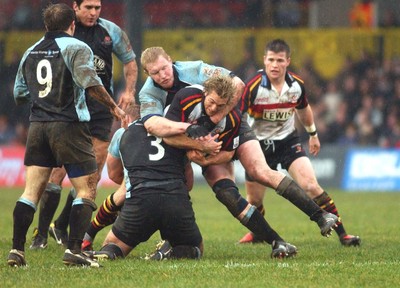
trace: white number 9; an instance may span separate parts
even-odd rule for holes
[[[42,85],[46,85],[45,89],[43,90],[39,90],[39,97],[42,98],[46,97],[49,93],[52,87],[52,71],[50,63],[48,60],[44,59],[39,62],[37,67],[36,74],[38,83]],[[43,71],[46,76],[42,78],[42,72],[43,68],[45,70]]]

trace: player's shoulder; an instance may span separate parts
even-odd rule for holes
[[[197,68],[201,66],[204,62],[200,60],[196,60],[198,61],[176,61],[175,60],[174,65],[177,70],[190,69]]]
[[[99,25],[107,29],[119,29],[117,30],[121,29],[118,25],[111,21],[104,18],[101,18],[101,16],[98,20],[98,25]]]
[[[295,81],[302,85],[304,85],[304,80],[297,74],[291,71],[288,71],[287,73],[287,77],[288,77],[290,81],[294,82]]]
[[[61,44],[64,46],[72,46],[70,45],[76,46],[80,46],[89,48],[88,44],[87,44],[83,41],[71,36],[66,36],[64,37],[59,37],[55,38],[55,42],[56,40],[57,44]]]
[[[202,98],[203,94],[203,90],[204,88],[203,86],[198,84],[194,84],[194,85],[187,86],[181,89],[176,93],[175,97],[181,100],[186,98],[191,101],[194,101],[199,98]]]

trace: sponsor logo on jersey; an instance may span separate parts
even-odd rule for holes
[[[293,114],[293,109],[276,109],[272,110],[264,109],[263,112],[263,119],[269,121],[285,121],[289,119]]]
[[[96,55],[94,55],[94,63],[95,69],[97,73],[98,74],[103,72],[105,68],[106,64],[105,66],[105,61],[103,59]]]
[[[213,69],[209,67],[205,67],[204,66],[203,73],[209,77],[216,76],[217,76],[221,75],[222,71],[222,69],[220,68],[213,68]]]

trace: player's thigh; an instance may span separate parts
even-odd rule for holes
[[[288,171],[291,176],[299,185],[301,187],[305,190],[310,197],[320,195],[321,189],[317,181],[314,170],[312,166],[311,162],[308,157],[304,156],[293,161],[288,170]]]
[[[203,175],[211,188],[218,181],[224,179],[230,179],[233,181],[235,180],[234,171],[234,166],[232,161],[229,161],[229,162],[216,165],[211,165],[203,169]]]
[[[54,169],[53,167],[50,177],[49,182],[55,184],[56,184],[61,186],[64,179],[67,173],[64,167],[55,167]]]
[[[97,173],[95,172],[88,175],[81,176],[77,177],[69,177],[72,184],[77,194],[76,196],[77,198],[81,198],[88,199],[94,201],[96,197],[97,183]]]
[[[162,228],[160,229],[161,237],[170,241],[172,246],[180,245],[199,246],[202,241],[202,237],[198,226],[195,219],[195,216],[191,201],[187,194],[163,194],[162,197],[164,197],[162,211]]]
[[[136,247],[139,243],[147,241],[159,228],[160,210],[159,208],[161,204],[159,195],[158,193],[150,194],[146,194],[136,191],[132,193],[133,197],[126,199],[118,217],[113,225],[112,230],[116,237],[131,247]]]
[[[98,168],[99,174],[102,170],[105,164],[107,158],[108,150],[107,150],[110,143],[111,142],[105,141],[103,141],[97,138],[93,137],[92,138],[93,148],[96,159],[96,161]]]
[[[42,194],[45,189],[51,172],[51,168],[46,167],[34,166],[26,166],[26,185],[23,193],[21,197],[27,199],[36,204],[38,203]]]

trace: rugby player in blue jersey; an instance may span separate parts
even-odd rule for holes
[[[96,71],[108,93],[117,101],[113,85],[113,54],[123,65],[125,87],[120,96],[118,102],[119,107],[124,110],[130,103],[135,102],[134,97],[138,71],[134,53],[126,33],[114,23],[100,17],[102,0],[75,0],[72,5],[76,15],[76,25],[74,37],[86,43],[92,50],[94,54],[94,63]],[[47,247],[47,237],[48,231],[58,244],[66,244],[67,238],[67,230],[71,205],[76,193],[72,188],[64,207],[58,218],[50,226],[60,200],[61,186],[66,173],[64,168],[55,168],[52,172],[50,179],[42,198],[39,213],[38,228],[34,230],[34,237],[30,249],[41,249]],[[91,117],[89,124],[98,168],[98,182],[104,166],[107,154],[113,120],[109,111],[102,105],[88,97],[87,103]]]
[[[75,29],[75,13],[70,7],[64,4],[49,5],[44,11],[43,18],[47,32],[44,37],[27,50],[22,57],[16,77],[14,89],[14,98],[17,104],[31,102],[30,122],[24,162],[26,169],[26,184],[24,192],[17,202],[13,212],[14,219],[12,247],[7,259],[8,266],[26,266],[25,251],[26,234],[32,222],[39,201],[49,179],[53,167],[64,166],[77,194],[72,204],[69,223],[70,227],[69,240],[63,258],[64,264],[99,267],[97,261],[92,260],[81,252],[81,242],[93,212],[97,208],[95,203],[97,179],[97,166],[91,136],[88,125],[90,114],[87,106],[85,93],[105,105],[113,116],[124,121],[125,115],[105,89],[93,66],[93,53],[87,44],[72,37]]]

